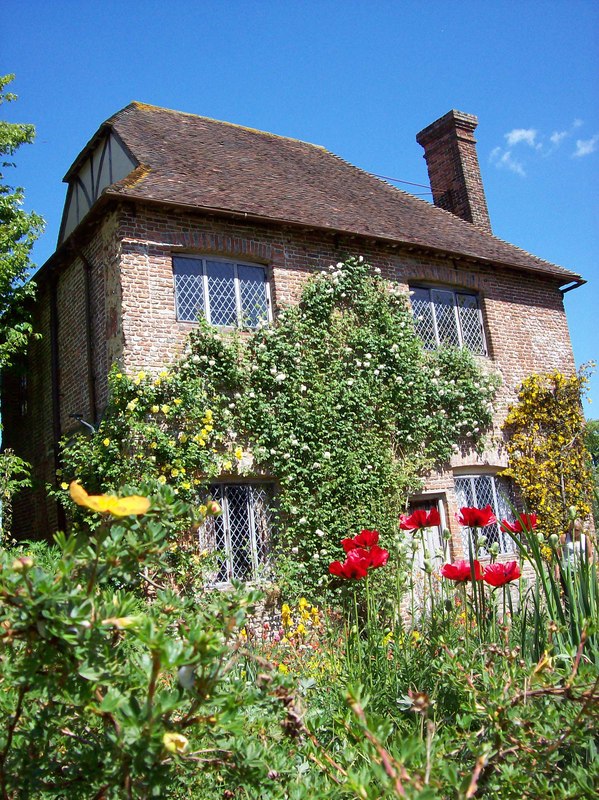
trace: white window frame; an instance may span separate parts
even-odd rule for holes
[[[182,319],[179,312],[179,298],[176,279],[176,260],[186,260],[194,262],[199,266],[198,275],[202,280],[204,306],[203,311],[203,316],[209,324],[213,324],[211,318],[209,290],[209,278],[207,268],[207,262],[215,262],[229,265],[233,267],[234,275],[234,285],[237,321],[237,326],[217,326],[222,328],[245,327],[252,327],[244,324],[242,317],[242,303],[239,273],[239,267],[249,267],[262,270],[264,278],[263,282],[264,288],[264,297],[266,308],[266,322],[272,323],[271,297],[267,271],[267,267],[263,264],[233,260],[227,258],[173,253],[172,260],[176,315],[177,321],[191,323],[198,320]]]
[[[254,482],[244,483],[232,481],[221,481],[211,485],[211,496],[220,503],[222,512],[217,521],[211,518],[199,532],[200,547],[219,551],[223,559],[217,567],[210,583],[218,587],[228,587],[233,579],[254,582],[268,577],[270,570],[270,554],[273,532],[273,522],[270,510],[266,522],[265,540],[260,547],[258,539],[259,529],[256,518],[253,491],[264,491],[272,502],[275,492],[274,483]],[[228,492],[230,488],[247,490],[245,510],[248,525],[247,534],[247,548],[235,544],[232,535],[232,511],[229,503]],[[234,554],[238,550],[249,562],[249,576],[236,575]],[[221,527],[221,533],[224,541],[219,545],[217,538],[217,526]]]
[[[419,284],[410,284],[410,292],[419,291],[427,292],[435,342],[435,346],[439,347],[442,343],[439,335],[436,310],[437,306],[432,296],[435,291],[448,293],[452,295],[452,303],[459,346],[467,349],[476,355],[487,356],[488,352],[479,293],[445,286],[434,286]],[[459,296],[475,298],[481,339],[481,350],[474,349],[465,341],[463,331],[458,301]]]
[[[515,552],[515,545],[509,534],[503,531],[499,523],[503,516],[513,522],[513,514],[507,503],[503,501],[503,495],[499,490],[497,484],[497,474],[483,473],[462,474],[454,475],[454,488],[459,507],[465,505],[460,502],[457,482],[463,480],[470,481],[470,492],[472,499],[472,507],[482,508],[488,504],[477,498],[475,480],[485,478],[491,480],[492,500],[491,505],[498,522],[478,531],[475,536],[484,535],[497,541],[499,545],[499,554],[508,555]],[[470,528],[462,527],[462,541],[465,553],[468,554],[469,550],[468,536],[471,532]],[[473,551],[476,555],[476,541],[472,540]],[[481,552],[485,555],[489,555],[487,547]],[[500,479],[506,481],[506,486],[510,486],[506,479]]]

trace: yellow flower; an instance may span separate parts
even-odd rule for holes
[[[152,441],[154,442],[151,442],[150,446],[152,449],[156,449],[157,447],[158,446],[156,441]]]
[[[224,460],[222,466],[223,471],[228,472],[232,470],[232,462],[229,460]]]
[[[81,485],[74,480],[70,485],[70,496],[75,503],[100,513],[109,513],[115,516],[122,517],[132,515],[141,515],[146,513],[150,506],[150,499],[137,495],[120,498],[113,495],[89,495]]]
[[[125,408],[129,411],[133,411],[136,407],[139,401],[137,398],[135,398],[129,402]]]
[[[118,379],[122,379],[123,376],[121,372],[117,372],[119,373],[116,373],[116,378]]]
[[[69,484],[65,482],[62,482],[61,484],[61,488],[64,490],[68,489],[69,488]]]
[[[306,628],[303,623],[300,623],[297,627],[296,632],[295,630],[295,635],[302,636],[306,634]]]
[[[210,423],[213,418],[213,414],[212,410],[209,409],[205,411],[205,412],[203,420],[204,423]]]
[[[120,630],[124,630],[138,625],[141,620],[140,616],[125,616],[120,618],[113,617],[102,620],[102,625],[107,626],[113,626]]]
[[[175,398],[173,401],[173,403],[177,406],[181,405],[182,401],[180,398]]]
[[[160,475],[157,480],[158,480],[159,483],[164,484],[166,483],[166,478],[164,475]]]
[[[158,413],[160,409],[161,408],[157,405],[152,405],[151,409],[152,413]]]
[[[191,488],[191,486],[190,482],[186,481],[183,481],[181,485],[183,489],[188,490],[192,489]]]
[[[282,673],[283,674],[288,674],[289,670],[288,666],[285,664],[281,662],[278,666],[278,671]]]
[[[104,446],[109,446],[110,442],[110,440],[107,436],[103,441]]]
[[[165,414],[167,414],[170,410],[170,406],[166,404],[163,404],[161,407],[161,411]]]
[[[179,475],[179,471],[177,468],[173,468],[171,471],[171,475],[172,477],[176,477]]]
[[[237,447],[234,451],[234,455],[237,460],[240,460],[243,456],[243,450],[241,447]]]
[[[309,606],[309,604],[305,597],[301,597],[298,603],[298,609],[303,610]]]
[[[181,755],[188,751],[189,745],[189,741],[184,735],[173,732],[166,732],[163,736],[163,745],[166,750],[174,754]]]

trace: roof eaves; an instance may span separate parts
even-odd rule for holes
[[[356,236],[414,248],[420,251],[449,255],[454,258],[476,262],[495,267],[504,267],[531,274],[540,274],[563,279],[563,283],[569,283],[575,280],[582,280],[581,276],[562,267],[539,259],[539,266],[531,267],[460,251],[423,244],[419,242],[394,238],[374,233],[361,233],[353,230],[337,228],[284,218],[262,215],[219,207],[199,206],[192,203],[162,199],[155,199],[133,193],[131,191],[123,192],[107,188],[102,195],[177,208],[188,211],[212,213],[222,216],[233,216],[239,219],[293,226],[306,229],[320,230],[332,233],[341,233],[348,236]]]

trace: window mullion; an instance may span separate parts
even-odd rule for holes
[[[256,538],[255,511],[254,504],[253,487],[248,485],[247,500],[247,509],[248,519],[249,539],[250,557],[252,565],[252,571],[254,580],[257,576],[258,570],[258,560]]]
[[[429,289],[429,301],[431,312],[431,316],[433,324],[433,329],[435,340],[437,347],[439,347],[441,342],[438,329],[436,315],[436,309],[435,304],[432,298],[432,293]]]
[[[228,500],[228,487],[223,484],[221,492],[222,503],[221,510],[223,518],[224,537],[225,547],[225,556],[227,567],[227,576],[229,581],[233,580],[234,575],[233,573],[234,569],[232,543],[231,542],[229,513]]]
[[[204,310],[206,321],[211,325],[210,302],[208,286],[208,279],[206,261],[205,259],[201,259],[202,267],[202,276],[204,291]]]
[[[233,265],[234,269],[234,283],[235,295],[237,318],[237,327],[241,326],[243,321],[242,318],[242,311],[241,292],[238,267],[236,263]]]
[[[461,321],[461,316],[458,307],[457,296],[455,292],[452,292],[452,300],[453,306],[454,316],[456,323],[456,328],[459,346],[462,347],[464,346],[464,341],[462,328]]]

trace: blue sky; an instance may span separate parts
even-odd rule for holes
[[[478,151],[494,234],[544,258],[582,274],[589,284],[566,295],[566,305],[576,359],[579,364],[599,357],[597,328],[599,228],[597,224],[599,161],[599,5],[593,0],[502,1],[432,0],[315,2],[151,0],[78,0],[5,0],[0,46],[0,73],[15,72],[18,102],[3,108],[7,120],[33,122],[38,130],[36,145],[19,150],[11,181],[25,187],[28,206],[47,219],[47,231],[33,253],[38,265],[54,251],[65,196],[64,173],[100,123],[133,99],[245,125],[317,143],[370,172],[428,186],[427,170],[414,134],[453,107],[479,116]],[[599,418],[599,377],[594,375],[590,394],[597,406],[586,405],[587,416]],[[426,187],[398,185],[427,199]]]

